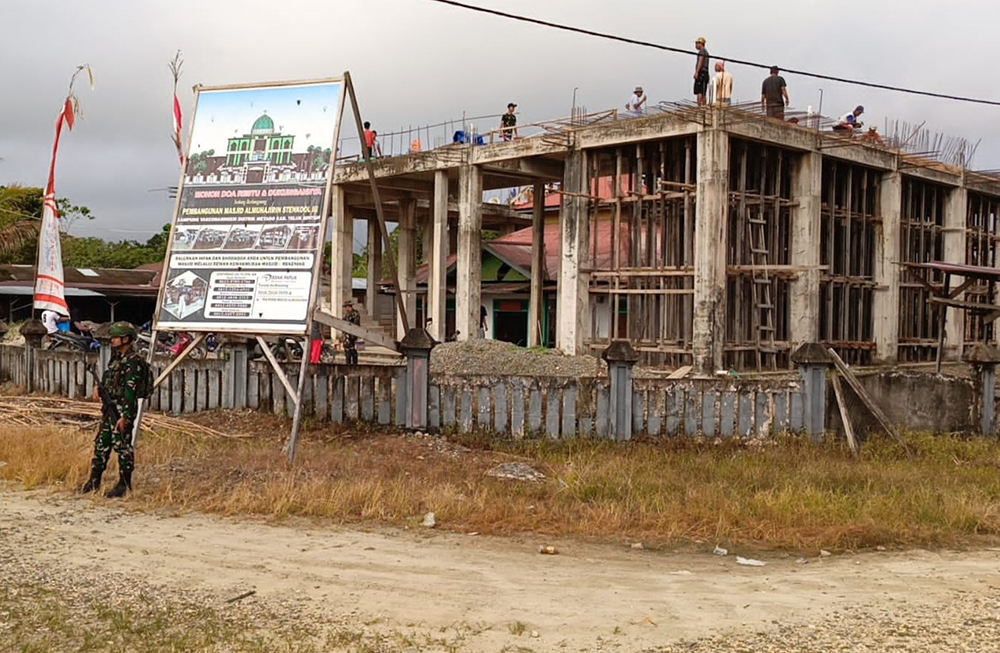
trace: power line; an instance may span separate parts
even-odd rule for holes
[[[427,0],[429,1],[509,19],[579,34],[690,56],[697,56],[697,53],[689,50],[572,26],[482,7],[452,0]],[[906,88],[787,68],[782,68],[782,72],[801,76],[859,86],[942,99],[994,106],[1000,106],[1000,101],[968,97]],[[733,58],[717,56],[717,58],[732,63],[769,70],[772,65]]]

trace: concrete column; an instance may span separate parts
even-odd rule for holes
[[[589,252],[590,234],[587,174],[587,158],[584,150],[569,150],[565,162],[560,220],[560,250],[556,316],[556,347],[566,354],[575,355],[584,353],[584,342],[589,333]]]
[[[878,284],[874,293],[873,311],[874,338],[876,345],[876,359],[882,362],[893,362],[897,360],[898,352],[900,289],[900,267],[892,262],[899,260],[901,247],[902,176],[897,172],[882,175],[879,199],[880,235],[875,242],[874,280]]]
[[[408,428],[426,428],[428,424],[429,370],[429,361],[431,350],[436,344],[426,331],[420,328],[411,328],[400,343],[407,360],[406,376],[404,399],[406,403],[405,420],[404,425]]]
[[[398,246],[398,257],[399,291],[402,297],[408,319],[411,324],[415,323],[416,309],[415,265],[416,261],[416,200],[411,198],[399,200],[400,208]],[[401,340],[407,335],[397,310],[397,339]]]
[[[459,217],[457,239],[456,284],[456,323],[457,339],[461,341],[479,337],[479,329],[481,300],[482,258],[481,240],[482,220],[482,193],[483,181],[481,169],[470,164],[463,164],[459,171]]]
[[[37,319],[31,318],[20,328],[20,334],[24,337],[25,343],[24,349],[25,361],[25,391],[30,394],[36,390],[41,385],[35,375],[35,352],[41,349],[42,340],[47,333],[46,327]],[[110,350],[109,344],[110,338],[106,342],[102,342],[101,354]],[[103,366],[98,369],[102,370],[106,368],[106,359]],[[110,359],[110,354],[105,358]]]
[[[692,348],[694,371],[700,375],[711,375],[722,367],[725,336],[726,265],[728,196],[729,142],[727,133],[715,127],[707,127],[697,134],[697,180],[695,220],[694,303]]]
[[[958,187],[951,190],[945,202],[944,211],[944,252],[943,256],[945,263],[966,264],[966,230],[968,206],[968,194],[966,188]],[[959,360],[962,354],[965,332],[965,310],[951,307],[947,309],[943,360]],[[965,279],[956,279],[952,277],[952,288],[957,287]],[[954,298],[960,300],[964,299],[964,293]]]
[[[343,315],[343,302],[350,300],[352,295],[351,286],[353,262],[353,219],[346,204],[345,196],[342,186],[334,185],[331,190],[331,204],[333,228],[332,233],[331,294],[331,309],[334,315]]]
[[[801,379],[801,390],[803,413],[803,425],[806,433],[815,442],[820,442],[825,432],[827,396],[826,385],[827,373],[833,362],[825,348],[817,343],[805,343],[793,352],[791,358],[799,370]]]
[[[369,317],[374,320],[376,316],[376,304],[378,296],[378,287],[382,277],[382,239],[377,217],[368,218],[367,255],[367,274],[366,307]]]
[[[535,183],[533,192],[532,243],[531,258],[531,273],[530,294],[528,316],[528,347],[540,346],[543,341],[542,324],[544,273],[545,256],[544,247],[544,236],[545,186],[541,183]]]
[[[425,250],[425,256],[429,262],[428,295],[428,307],[427,315],[432,320],[427,329],[433,339],[444,342],[446,335],[447,260],[449,255],[448,240],[448,179],[446,171],[436,171],[434,182],[434,193],[432,201],[431,248]]]
[[[630,440],[632,436],[633,420],[633,368],[640,356],[627,340],[614,340],[602,355],[608,365],[609,381],[609,407],[610,433],[614,440]]]
[[[820,243],[821,214],[822,155],[817,153],[806,153],[797,158],[792,167],[792,199],[799,203],[792,209],[791,242],[791,265],[801,268],[796,279],[790,283],[790,314],[789,337],[794,347],[809,342],[819,341],[820,279],[821,248]]]

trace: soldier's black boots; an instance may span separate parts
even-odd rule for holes
[[[119,482],[104,495],[109,498],[119,498],[125,496],[126,493],[132,489],[131,482],[131,472],[120,472]]]
[[[90,477],[86,483],[79,490],[80,493],[88,493],[97,491],[100,487],[103,470],[99,470],[92,468]]]

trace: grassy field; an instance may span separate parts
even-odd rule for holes
[[[265,416],[216,415],[213,419],[237,425],[254,437],[199,439],[177,435],[145,436],[139,446],[136,490],[127,504],[141,510],[165,509],[235,515],[300,516],[340,523],[374,523],[398,526],[417,524],[426,512],[434,511],[440,529],[501,535],[532,533],[614,541],[641,541],[648,547],[709,543],[802,551],[867,549],[875,547],[968,546],[996,541],[1000,528],[1000,446],[993,440],[907,434],[907,442],[917,454],[908,459],[892,441],[869,441],[857,460],[840,443],[813,444],[793,437],[755,445],[682,441],[620,443],[585,441],[455,439],[315,426],[305,432],[297,462],[291,466],[280,452],[288,423]],[[0,477],[29,487],[52,486],[70,490],[83,483],[87,475],[91,433],[72,428],[0,429]],[[546,474],[546,481],[532,483],[498,480],[485,473],[500,462],[523,462]]]

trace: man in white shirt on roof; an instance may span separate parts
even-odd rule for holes
[[[626,110],[633,116],[639,116],[643,115],[647,98],[641,86],[636,86],[633,95],[625,106]]]

